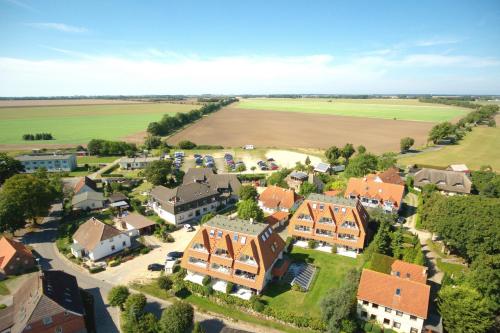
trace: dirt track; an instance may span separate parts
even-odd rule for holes
[[[196,123],[170,138],[168,143],[176,143],[182,140],[190,140],[198,144],[215,144],[230,147],[252,144],[258,147],[296,148],[296,147],[325,149],[332,145],[342,146],[346,143],[352,143],[356,146],[363,144],[368,150],[379,153],[387,151],[398,151],[400,139],[406,135],[415,139],[415,146],[421,146],[425,143],[429,129],[435,124],[432,123],[336,116],[313,114],[291,113],[261,110],[248,110],[232,108],[227,108],[213,114]]]

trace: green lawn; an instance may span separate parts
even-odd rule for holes
[[[80,165],[89,164],[110,163],[120,158],[119,156],[106,156],[102,157],[94,156],[78,156],[77,159],[77,163]]]
[[[466,114],[471,110],[452,106],[421,103],[417,100],[381,99],[314,99],[310,98],[298,99],[270,99],[263,98],[259,99],[243,99],[234,107],[246,109],[253,109],[307,113],[313,113],[344,116],[389,119],[407,120],[414,121],[435,122],[448,121]]]
[[[500,128],[496,127],[476,127],[471,132],[466,134],[465,138],[456,145],[449,146],[437,151],[423,153],[413,156],[400,158],[398,162],[403,165],[418,164],[424,164],[445,167],[451,164],[466,164],[470,169],[477,170],[484,165],[490,165],[496,172],[500,171],[500,152],[499,148],[500,136]]]
[[[0,295],[9,295],[10,293],[10,292],[7,286],[6,285],[5,281],[0,281]]]
[[[73,106],[31,107],[0,108],[0,144],[20,144],[33,143],[56,144],[86,144],[90,139],[95,138],[114,140],[146,130],[147,125],[151,122],[160,120],[165,113],[187,112],[197,107],[196,105],[164,103],[151,104],[100,105]],[[42,132],[51,133],[56,140],[46,141],[22,141],[22,135],[29,133],[35,134]]]
[[[465,266],[458,264],[444,262],[443,263],[442,258],[437,258],[437,265],[438,269],[451,276],[455,274],[464,272],[468,270],[469,269]]]
[[[315,266],[319,267],[319,271],[316,276],[311,289],[307,292],[292,291],[289,286],[278,283],[274,283],[268,286],[263,294],[262,299],[267,302],[270,307],[282,308],[300,315],[307,315],[317,318],[321,316],[320,304],[321,300],[329,290],[341,284],[347,271],[352,268],[358,267],[362,264],[360,258],[355,259],[343,256],[312,250],[295,247],[290,255],[292,259],[298,261],[303,261],[309,258]]]

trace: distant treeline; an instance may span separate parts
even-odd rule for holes
[[[24,134],[22,135],[22,139],[26,141],[45,140],[52,140],[54,139],[51,133],[37,133],[35,134]]]
[[[199,119],[204,115],[210,114],[219,110],[223,107],[228,105],[238,100],[234,98],[228,98],[222,100],[217,103],[212,103],[204,105],[200,108],[195,110],[192,110],[186,113],[177,113],[173,116],[165,114],[159,122],[151,122],[148,126],[147,130],[151,135],[158,136],[165,136],[170,134],[174,131],[182,127],[187,124]]]
[[[87,146],[87,150],[90,155],[111,156],[120,156],[124,155],[131,156],[138,150],[135,144],[123,142],[124,141],[111,141],[99,139],[92,139]]]
[[[147,99],[168,100],[184,100],[188,98],[188,96],[180,95],[103,95],[101,96],[52,96],[48,97],[44,96],[17,97],[0,97],[0,100],[71,100],[94,99],[109,99],[124,100]]]
[[[419,102],[426,103],[430,103],[441,104],[450,105],[467,108],[476,109],[480,107],[480,105],[476,103],[472,103],[475,101],[475,98],[470,97],[452,98],[434,98],[430,97],[432,98],[419,98]]]

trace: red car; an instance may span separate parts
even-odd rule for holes
[[[276,164],[272,163],[271,162],[269,166],[271,170],[278,170],[279,168]]]

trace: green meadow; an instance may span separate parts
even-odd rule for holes
[[[146,104],[98,105],[33,107],[14,107],[0,108],[0,144],[28,144],[32,143],[49,144],[84,144],[93,138],[116,140],[145,130],[150,122],[159,120],[165,113],[187,112],[197,107],[196,105],[164,103]],[[45,141],[22,141],[22,134],[34,133],[51,133],[55,140]]]
[[[302,98],[298,99],[282,98],[257,98],[255,99],[243,99],[236,106],[237,108],[292,112],[325,114],[329,115],[401,120],[432,122],[450,121],[463,115],[471,110],[452,106],[431,104],[422,103],[414,99],[338,99],[316,98]]]

